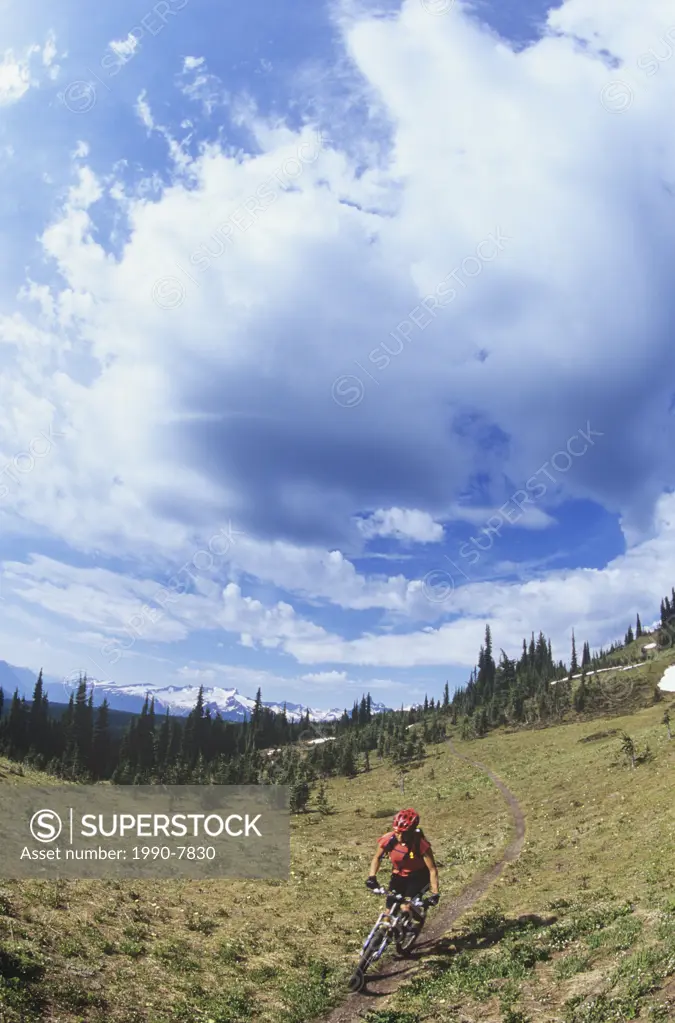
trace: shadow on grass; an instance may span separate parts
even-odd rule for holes
[[[368,976],[361,995],[375,999],[387,997],[392,991],[392,985],[385,982],[385,990],[377,990],[377,983],[404,977],[412,972],[419,962],[432,956],[454,956],[464,952],[482,950],[497,944],[509,935],[520,933],[525,935],[539,929],[550,926],[558,921],[558,917],[554,916],[541,917],[535,914],[525,914],[513,919],[503,918],[497,922],[489,923],[475,928],[468,933],[420,942],[411,953],[402,958],[398,956],[389,962],[386,968],[375,974]]]
[[[419,943],[413,952],[408,956],[408,960],[419,960],[428,956],[453,955],[465,952],[485,949],[499,943],[508,935],[520,932],[524,934],[549,926],[558,921],[556,916],[541,917],[535,914],[525,914],[513,919],[503,918],[500,922],[473,930],[466,935],[448,936]]]

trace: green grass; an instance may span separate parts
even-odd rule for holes
[[[363,886],[376,841],[386,829],[401,800],[396,774],[372,758],[373,770],[354,779],[330,779],[325,786],[336,813],[326,817],[314,812],[292,818],[292,873],[288,881],[156,881],[152,882],[42,881],[4,882],[0,885],[0,949],[20,947],[42,955],[49,968],[40,977],[10,976],[13,989],[0,991],[0,1015],[5,1023],[19,1023],[28,1004],[35,1004],[35,1021],[53,1017],[61,1023],[182,1023],[259,1021],[263,1023],[305,1023],[341,1000],[360,946],[381,905]],[[508,838],[509,818],[500,796],[480,772],[450,756],[445,746],[432,748],[426,763],[407,778],[405,801],[419,807],[444,875],[444,892],[459,892],[475,872],[492,861]],[[11,776],[14,784],[46,779],[28,770],[24,776]]]
[[[518,796],[527,818],[527,835],[522,857],[506,869],[485,900],[488,907],[463,919],[422,962],[416,976],[385,1003],[392,1011],[409,1012],[418,1022],[457,1023],[461,1019],[496,1021],[564,1019],[565,1023],[607,1023],[632,1019],[675,1020],[675,830],[672,824],[672,797],[675,772],[675,741],[669,743],[662,723],[663,703],[620,717],[510,733],[499,731],[473,743],[455,740],[459,751],[491,766]],[[632,771],[617,754],[624,729],[641,745],[650,744],[655,758]]]
[[[493,733],[475,742],[456,741],[459,751],[492,767],[519,797],[527,818],[526,842],[520,860],[509,865],[480,904],[420,961],[411,983],[378,1004],[367,1023],[459,1023],[460,1019],[499,1023],[603,1023],[621,1019],[675,1019],[675,832],[671,823],[675,741],[668,743],[661,719],[666,702],[627,713],[550,728]],[[325,784],[334,815],[312,812],[292,818],[292,873],[288,881],[0,882],[0,1017],[4,1023],[29,1023],[52,1019],[66,1023],[307,1023],[341,1000],[362,941],[380,906],[363,885],[375,842],[402,801],[395,774],[372,758],[373,770],[352,780],[334,779]],[[444,903],[498,856],[510,835],[510,818],[501,796],[488,778],[440,746],[408,777],[404,802],[418,807],[439,863]],[[653,750],[655,758],[630,771],[619,752],[622,731]],[[647,705],[668,656],[640,666],[639,699]],[[13,772],[0,760],[0,784],[55,783],[33,771]]]

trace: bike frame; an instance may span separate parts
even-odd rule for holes
[[[380,946],[370,957],[371,962],[377,961],[384,952],[395,929],[400,926],[401,920],[400,914],[401,904],[405,901],[420,909],[424,908],[425,904],[423,899],[418,895],[411,898],[407,898],[397,893],[394,895],[395,903],[390,909],[386,908],[381,912],[375,924],[362,946],[362,953],[365,951],[378,928],[384,926],[387,930]],[[386,889],[375,889],[372,894],[387,894]]]

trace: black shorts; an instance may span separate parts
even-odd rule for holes
[[[389,884],[389,888],[391,892],[402,895],[406,898],[412,898],[421,893],[430,885],[430,874],[428,868],[424,868],[409,875],[403,876],[392,873]],[[395,901],[390,895],[387,899],[387,907],[391,908]]]

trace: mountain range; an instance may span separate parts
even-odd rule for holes
[[[156,713],[168,711],[177,716],[187,716],[196,703],[200,687],[193,685],[165,687],[143,683],[118,684],[111,680],[105,681],[87,678],[94,691],[94,704],[99,706],[105,698],[112,709],[140,713],[147,693],[154,698]],[[204,687],[203,696],[205,706],[214,716],[218,711],[223,719],[231,721],[242,721],[251,715],[255,700],[240,693],[236,688]],[[20,695],[31,698],[37,676],[32,670],[11,665],[0,659],[0,688],[4,690],[6,700],[18,689]],[[309,711],[310,720],[320,723],[337,721],[343,714],[343,707],[324,710],[286,702],[286,712],[289,720],[297,721]],[[77,684],[77,675],[64,681],[45,675],[43,679],[45,690],[51,702],[67,703]],[[284,703],[263,701],[263,705],[278,713],[282,711]],[[380,713],[391,709],[380,703],[372,703],[372,713]]]

